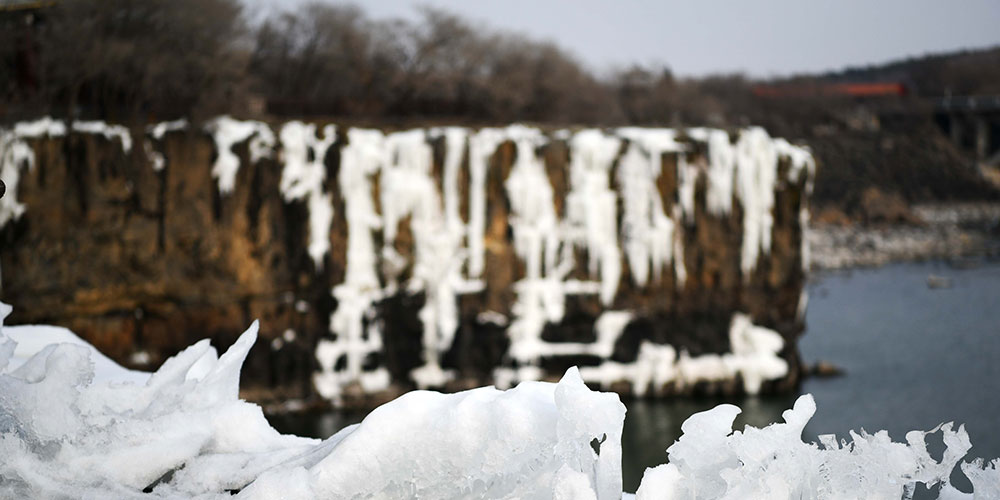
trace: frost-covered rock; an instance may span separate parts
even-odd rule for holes
[[[293,121],[272,124],[221,116],[199,125],[181,120],[150,125],[141,135],[115,124],[38,119],[0,129],[0,176],[9,190],[0,203],[0,227],[9,239],[0,252],[10,270],[2,284],[6,299],[22,304],[26,322],[58,317],[94,330],[88,338],[105,351],[158,362],[197,339],[192,333],[209,321],[218,334],[235,335],[244,327],[241,311],[249,309],[277,332],[292,331],[295,342],[270,336],[271,352],[257,356],[245,381],[270,393],[305,399],[317,393],[339,405],[364,404],[414,387],[454,389],[492,383],[505,387],[524,380],[554,379],[580,356],[589,357],[583,379],[615,390],[661,395],[687,391],[697,384],[710,394],[740,391],[734,377],[742,377],[744,392],[791,389],[800,371],[792,346],[803,325],[794,301],[803,290],[806,248],[801,245],[813,165],[809,151],[754,128],[738,130],[643,128],[552,130],[524,125],[477,129],[453,127],[388,131]],[[699,332],[697,356],[684,351],[691,332]],[[64,250],[89,264],[86,270],[73,268]],[[726,328],[726,323],[745,315],[747,329]],[[149,167],[135,171],[129,166],[144,155]]]

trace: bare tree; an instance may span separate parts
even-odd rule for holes
[[[228,109],[231,102],[238,94],[244,63],[238,45],[242,32],[241,7],[238,0],[74,0],[59,2],[34,14],[38,19],[33,30],[39,62],[39,93],[43,110],[63,115],[107,118],[123,121],[213,113]]]

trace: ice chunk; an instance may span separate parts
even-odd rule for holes
[[[552,500],[597,500],[596,494],[592,488],[588,477],[582,473],[574,470],[564,464],[557,472],[554,481]]]
[[[238,400],[239,370],[247,352],[256,339],[256,323],[218,360],[206,342],[199,343],[172,359],[148,379],[94,378],[95,350],[65,330],[52,327],[5,327],[1,335],[31,340],[23,351],[38,351],[18,368],[0,373],[0,452],[5,458],[0,465],[0,492],[9,497],[137,497],[145,487],[156,485],[157,496],[178,498],[209,494],[224,495],[226,489],[240,489],[266,470],[309,450],[316,441],[280,435],[267,424],[259,407]],[[128,372],[107,360],[122,375]],[[37,349],[46,340],[56,342]],[[196,368],[202,373],[190,377]],[[7,339],[4,347],[16,341]]]
[[[670,463],[646,470],[637,494],[638,500],[723,498],[728,499],[759,498],[791,499],[796,498],[846,498],[891,499],[908,498],[917,482],[943,485],[942,492],[951,490],[948,481],[950,472],[971,447],[964,429],[952,430],[951,425],[944,425],[928,432],[910,432],[906,444],[892,442],[885,431],[872,434],[851,432],[851,441],[839,444],[831,437],[822,438],[823,447],[802,441],[801,436],[806,424],[817,410],[811,395],[803,395],[796,401],[794,407],[783,414],[784,422],[760,429],[748,426],[742,431],[732,431],[732,424],[740,409],[731,405],[721,405],[711,410],[693,415],[682,424],[683,436],[667,450]],[[947,448],[941,460],[935,460],[928,454],[924,442],[927,435],[940,431]]]
[[[528,381],[505,393],[489,387],[448,395],[416,390],[374,411],[324,459],[312,468],[312,496],[327,498],[501,498],[552,499],[554,489],[580,491],[588,487],[601,499],[621,498],[619,438],[625,410],[615,395],[594,393],[588,390],[572,369],[558,385]],[[604,441],[598,456],[589,445],[595,438]]]
[[[1000,498],[1000,459],[995,459],[985,465],[983,459],[979,458],[970,463],[961,463],[961,469],[973,485],[973,495],[971,496],[973,500],[988,499],[995,499]]]
[[[80,338],[65,328],[45,325],[34,325],[30,326],[12,326],[4,327],[0,338],[4,337],[15,342],[15,346],[6,371],[12,371],[19,368],[38,353],[48,346],[56,344],[73,344],[86,349],[94,366],[94,382],[130,382],[138,384],[145,383],[149,377],[148,373],[125,369],[100,352],[90,344]]]

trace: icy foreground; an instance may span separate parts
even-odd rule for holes
[[[277,434],[267,423],[259,407],[238,399],[239,369],[258,332],[255,322],[222,357],[204,339],[180,353],[151,374],[125,370],[65,329],[43,326],[2,327],[10,307],[0,302],[0,498],[232,498],[407,498],[490,498],[607,500],[621,498],[621,433],[625,409],[616,395],[589,391],[574,368],[559,383],[525,382],[506,392],[487,387],[449,395],[417,390],[373,411],[361,424],[348,427],[324,441]],[[941,498],[1000,498],[1000,461],[965,463],[960,467],[975,485],[975,495],[962,494],[946,484],[950,473],[971,446],[965,430],[946,424],[930,432],[910,432],[905,443],[891,443],[886,433],[852,435],[851,443],[822,438],[823,446],[801,442],[802,429],[816,410],[811,396],[804,396],[783,416],[786,423],[731,432],[738,408],[727,404],[692,416],[683,425],[684,436],[668,449],[670,463],[646,471],[636,499],[856,498],[897,499],[909,494],[915,482],[943,484]],[[936,461],[926,452],[925,435],[940,431],[948,450]]]
[[[0,333],[0,498],[229,498],[235,490],[238,498],[434,498],[609,499],[621,497],[621,432],[625,409],[616,395],[589,391],[573,369],[557,384],[530,381],[506,392],[487,387],[450,395],[417,390],[372,412],[361,424],[349,427],[324,441],[281,435],[268,425],[259,407],[238,399],[240,366],[258,334],[255,322],[222,357],[204,340],[173,357],[143,382],[134,372],[108,366],[81,340],[48,345],[26,360],[16,356],[16,338],[35,338],[36,349],[53,333],[62,342],[72,333],[53,327],[8,327]],[[11,309],[0,305],[2,317]]]
[[[793,409],[783,412],[784,423],[777,423],[761,429],[748,426],[742,431],[732,431],[732,423],[741,410],[733,405],[723,405],[691,416],[682,425],[683,436],[668,449],[669,463],[646,470],[636,496],[637,500],[728,499],[862,499],[881,500],[911,498],[917,482],[928,486],[941,485],[939,499],[1000,499],[1000,458],[984,468],[982,460],[962,464],[961,469],[974,485],[975,495],[966,495],[949,485],[949,478],[954,468],[972,446],[963,425],[954,431],[952,423],[943,424],[928,432],[912,431],[905,435],[906,443],[893,443],[885,430],[872,434],[850,432],[851,441],[838,442],[833,435],[820,436],[821,446],[801,441],[803,430],[817,409],[811,395],[805,395],[796,400]],[[947,448],[938,462],[927,451],[926,436],[939,432]]]

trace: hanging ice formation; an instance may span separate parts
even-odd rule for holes
[[[741,375],[747,392],[757,391],[762,381],[783,376],[787,368],[779,355],[784,343],[777,333],[751,324],[747,316],[734,313],[729,337],[732,353],[691,356],[670,346],[644,342],[634,363],[611,362],[612,347],[635,314],[616,302],[624,275],[639,289],[668,282],[681,289],[687,280],[683,235],[696,222],[696,185],[705,182],[703,211],[713,217],[729,217],[737,203],[742,213],[742,246],[738,263],[746,280],[771,248],[776,186],[783,182],[812,184],[814,162],[808,150],[768,136],[762,128],[746,128],[735,134],[715,129],[589,129],[551,133],[523,125],[475,130],[455,127],[390,132],[353,128],[345,130],[294,121],[281,125],[276,135],[267,123],[222,117],[208,121],[203,130],[212,136],[217,154],[211,172],[223,196],[235,190],[241,159],[234,147],[247,142],[249,162],[274,157],[281,165],[280,193],[287,202],[304,202],[309,214],[307,250],[318,271],[328,260],[336,197],[342,200],[347,230],[344,280],[330,290],[337,303],[330,320],[330,334],[315,347],[320,369],[313,379],[321,395],[336,400],[351,383],[368,392],[387,389],[392,379],[385,367],[364,365],[366,357],[383,349],[382,319],[375,312],[380,301],[396,293],[421,294],[422,360],[409,376],[418,387],[441,387],[455,376],[441,365],[460,325],[459,296],[482,291],[487,284],[489,179],[495,179],[495,156],[504,143],[514,152],[509,174],[502,181],[512,247],[524,270],[513,284],[514,299],[510,315],[478,310],[480,320],[505,327],[510,343],[507,356],[511,363],[493,371],[498,386],[541,377],[540,359],[551,356],[590,355],[605,361],[580,371],[587,381],[604,384],[626,379],[640,392],[668,382],[680,385]],[[67,134],[66,124],[46,118],[0,130],[0,174],[9,192],[0,202],[0,227],[19,218],[26,208],[17,199],[20,172],[33,165],[32,139]],[[555,343],[542,340],[543,329],[564,319],[567,296],[594,296],[606,310],[594,325],[596,342]],[[542,149],[561,140],[569,150],[565,193],[555,192]],[[162,169],[168,159],[154,147],[170,131],[188,127],[184,120],[151,126],[142,141],[151,168]],[[130,150],[133,138],[125,128],[94,121],[71,124],[74,132],[98,134]],[[395,247],[399,228],[405,220],[412,235],[412,253],[403,256]],[[340,152],[336,179],[328,178],[327,157],[331,149]],[[692,141],[704,144],[704,158],[695,162]],[[778,178],[780,160],[790,165],[784,178]],[[809,214],[803,204],[799,222],[804,228]],[[808,265],[807,247],[802,247],[803,266]],[[675,192],[664,192],[668,178]]]

